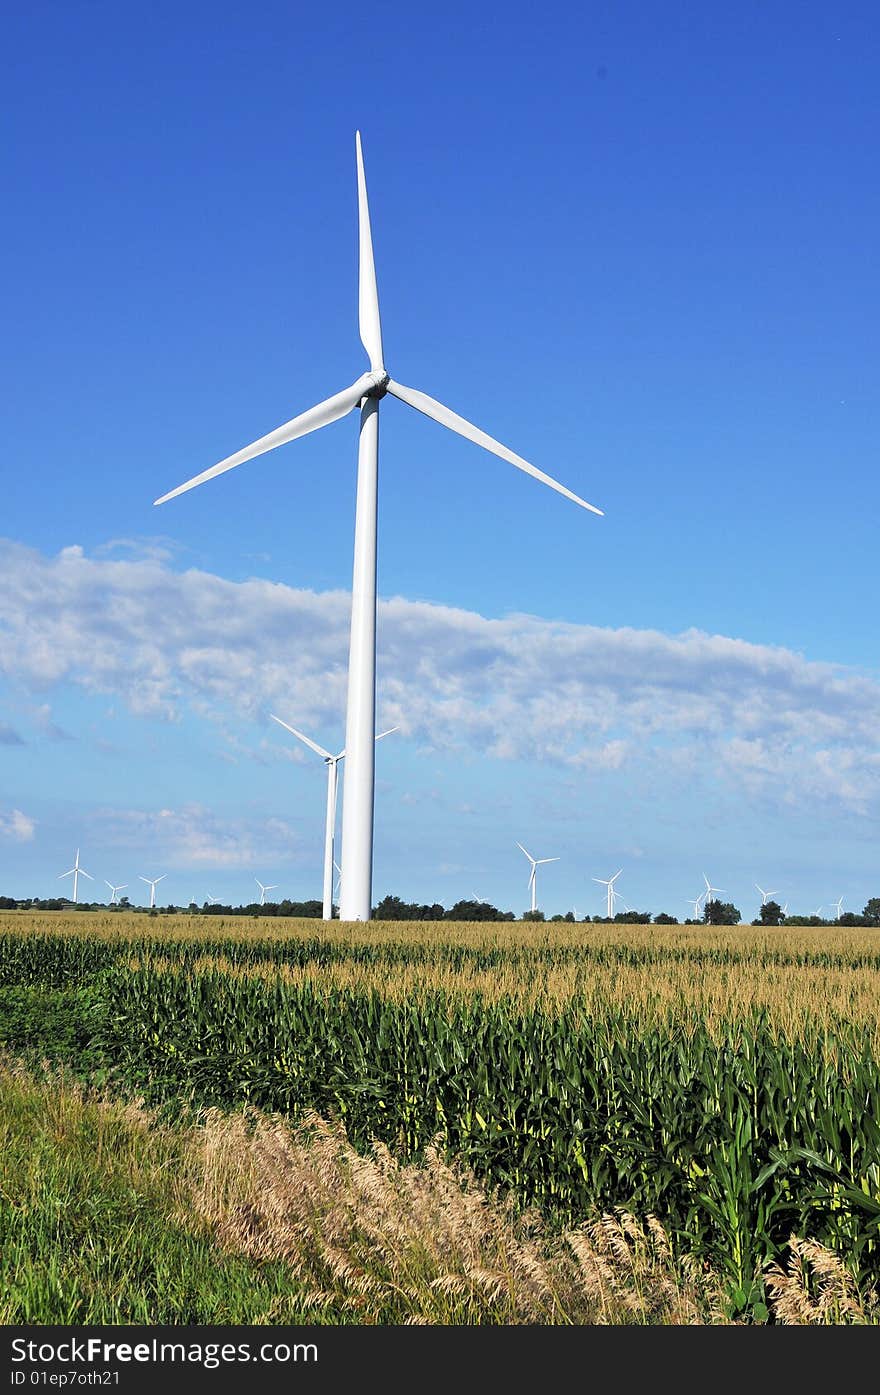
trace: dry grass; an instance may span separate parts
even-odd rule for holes
[[[674,1263],[666,1235],[653,1217],[644,1226],[628,1213],[609,1216],[554,1238],[546,1234],[536,1214],[516,1215],[510,1202],[487,1195],[468,1173],[445,1162],[436,1150],[429,1150],[423,1165],[400,1165],[380,1143],[365,1157],[353,1150],[341,1128],[311,1114],[295,1134],[281,1119],[210,1114],[200,1141],[197,1207],[226,1246],[255,1258],[285,1261],[316,1306],[332,1305],[362,1323],[505,1324],[694,1324],[723,1321],[718,1284],[693,1263]]]
[[[880,1325],[880,1298],[876,1294],[861,1298],[851,1275],[835,1254],[817,1242],[792,1236],[789,1242],[789,1258],[785,1268],[777,1264],[771,1265],[766,1274],[766,1285],[771,1296],[773,1316],[782,1325]]]

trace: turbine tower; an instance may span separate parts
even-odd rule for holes
[[[262,905],[265,903],[265,895],[266,891],[278,888],[278,884],[263,885],[259,880],[255,878],[255,881],[261,891],[261,895],[259,904]]]
[[[139,878],[151,886],[150,903],[150,909],[154,908],[155,904],[155,886],[168,874],[163,874],[154,880],[140,875]]]
[[[127,888],[127,884],[122,884],[118,886],[115,886],[105,879],[105,883],[111,890],[111,900],[109,904],[116,904],[116,896],[118,891]]]
[[[617,878],[621,873],[623,869],[619,869],[612,878],[608,879],[592,878],[595,882],[605,885],[607,889],[607,915],[609,919],[613,919],[614,915],[614,897],[622,895],[616,892],[613,885]]]
[[[766,904],[769,898],[777,893],[773,890],[764,890],[756,883],[755,885],[762,897],[762,906]]]
[[[279,724],[303,742],[324,759],[327,766],[328,779],[325,833],[322,919],[332,920],[332,890],[337,790],[337,766],[347,753],[345,748],[334,756],[302,733],[273,714],[268,714]],[[374,736],[374,743],[400,728],[396,727]]]
[[[91,880],[95,879],[83,869],[79,864],[79,848],[76,851],[74,867],[62,874],[59,874],[59,879],[72,875],[74,879],[73,884],[73,903],[77,904],[78,886],[78,876],[82,875]]]
[[[431,396],[393,380],[385,369],[370,221],[360,135],[356,139],[359,228],[359,332],[371,366],[353,384],[155,500],[158,505],[250,459],[336,421],[359,407],[360,418],[346,727],[347,774],[343,798],[342,839],[344,874],[340,918],[349,921],[368,921],[371,915],[374,791],[378,442],[379,401],[388,393],[452,431],[519,468],[585,509],[597,514],[603,513]]]
[[[534,859],[526,850],[522,845],[517,842],[516,844],[525,855],[531,864],[531,868],[528,885],[531,891],[531,905],[530,909],[534,912],[537,908],[536,901],[536,869],[538,865],[558,860],[561,860],[557,857],[540,859]]]

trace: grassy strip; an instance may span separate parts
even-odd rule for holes
[[[0,1069],[0,1324],[292,1324],[339,1321],[338,1317],[308,1304],[288,1265],[219,1248],[208,1220],[195,1214],[185,1184],[189,1143],[184,1134],[154,1125],[136,1108],[85,1099],[79,1090],[54,1078],[36,1082],[21,1071]]]

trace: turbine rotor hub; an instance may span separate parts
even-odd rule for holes
[[[371,384],[365,395],[379,399],[386,395],[390,376],[387,371],[383,369],[370,371],[366,376]]]

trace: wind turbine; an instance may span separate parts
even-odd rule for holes
[[[345,747],[348,761],[343,803],[342,842],[345,871],[340,919],[369,921],[371,915],[374,785],[378,448],[378,404],[387,393],[541,481],[581,507],[597,514],[603,513],[434,398],[394,381],[385,369],[368,203],[360,134],[356,133],[359,228],[359,332],[371,366],[351,385],[155,500],[158,505],[259,455],[327,425],[360,407],[360,422]]]
[[[78,876],[82,875],[91,880],[95,879],[83,869],[79,864],[79,849],[77,849],[75,859],[74,867],[63,874],[59,874],[58,880],[73,874],[73,903],[77,903]]]
[[[823,908],[820,904],[812,914],[818,918],[821,918],[821,913]]]
[[[206,899],[208,904],[220,904],[220,898],[208,895]]]
[[[841,896],[836,903],[832,903],[836,908],[837,912],[836,919],[839,921],[842,911],[842,906],[844,898],[845,897]]]
[[[704,873],[703,876],[706,884],[705,901],[707,905],[709,901],[714,899],[713,892],[722,892],[726,889],[713,887]]]
[[[346,755],[346,748],[334,756],[302,733],[273,714],[268,714],[279,724],[302,741],[325,760],[328,776],[324,858],[323,901],[322,919],[332,920],[332,886],[336,813],[337,785],[337,765]],[[374,743],[400,728],[396,727],[374,736]]]
[[[277,889],[278,884],[273,884],[264,886],[259,880],[255,878],[256,884],[260,887],[261,895],[259,904],[262,905],[265,903],[265,892],[272,889]]]
[[[789,903],[787,901],[782,908],[783,917],[787,918],[788,914],[788,907]]]
[[[531,868],[528,885],[531,890],[531,911],[536,911],[536,869],[538,865],[558,860],[561,860],[557,857],[540,859],[534,859],[518,841],[516,844],[525,855],[531,864]]]
[[[762,897],[762,906],[765,905],[770,897],[776,894],[776,892],[772,890],[765,891],[756,883],[755,885]]]
[[[623,869],[619,869],[612,878],[608,879],[592,878],[595,882],[605,885],[607,889],[607,914],[609,919],[613,919],[614,913],[614,897],[622,895],[615,891],[613,884],[621,873]]]
[[[691,899],[686,899],[686,903],[692,905],[694,909],[694,919],[698,919],[699,915],[701,902],[702,902],[704,893],[700,893],[697,898]]]
[[[109,904],[116,904],[116,895],[119,890],[126,889],[127,884],[122,884],[118,886],[115,886],[105,879],[105,883],[111,890],[111,900]]]
[[[144,881],[151,886],[150,906],[151,910],[155,904],[155,888],[159,881],[165,878],[168,874],[163,874],[156,879],[152,879],[139,875],[139,879]]]

